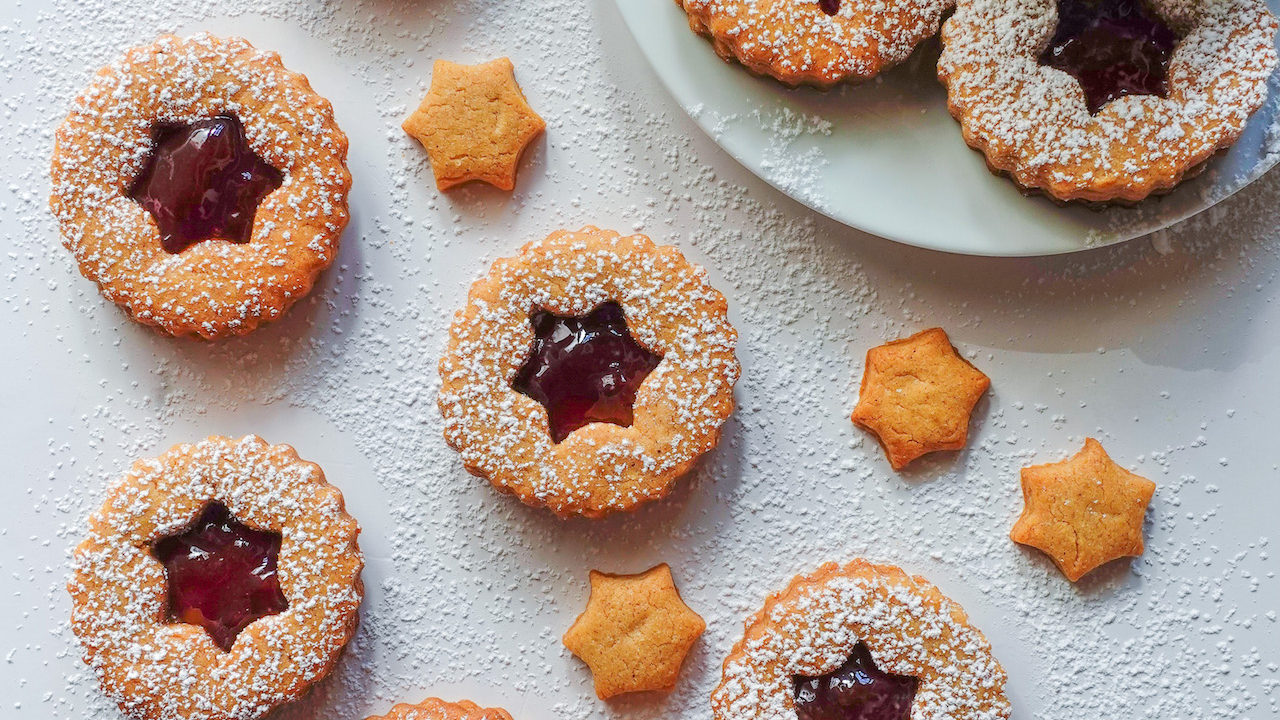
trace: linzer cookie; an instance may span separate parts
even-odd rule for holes
[[[1112,460],[1097,440],[1088,437],[1082,450],[1069,460],[1024,468],[1020,475],[1025,504],[1023,512],[1010,533],[1011,540],[1038,548],[1050,557],[1068,579],[1074,582],[1099,566],[1118,558],[1141,555],[1144,551],[1143,524],[1147,508],[1156,488],[1154,483],[1121,467]]]
[[[853,422],[873,432],[880,442],[893,468],[900,469],[922,455],[936,451],[962,449],[966,441],[971,412],[990,386],[989,378],[957,353],[942,328],[933,328],[868,350],[858,403],[852,414]]]
[[[545,122],[529,105],[515,78],[513,65],[508,58],[501,58],[471,67],[438,59],[434,65],[431,87],[419,106],[402,124],[403,129],[422,144],[429,156],[438,189],[442,191],[472,180],[482,181],[504,190],[513,189],[520,158],[528,144],[544,130]]]
[[[185,39],[164,35],[152,45],[131,49],[120,59],[98,72],[57,131],[53,158],[51,206],[61,228],[64,244],[74,254],[82,274],[138,321],[174,335],[196,335],[210,339],[243,334],[276,317],[309,292],[318,273],[331,263],[348,216],[347,137],[335,126],[331,105],[312,90],[304,76],[284,69],[278,54],[258,51],[245,41],[202,34]]]
[[[984,154],[991,170],[1009,175],[1021,188],[1039,190],[1061,201],[1133,202],[1170,189],[1201,168],[1214,153],[1235,143],[1250,115],[1265,102],[1268,80],[1276,63],[1276,20],[1262,0],[961,0],[942,30],[943,49],[937,75],[947,87],[950,111],[960,123],[967,143]]]
[[[675,0],[686,11],[691,30],[709,38],[717,53],[726,60],[735,60],[753,72],[771,76],[788,85],[804,84],[825,87],[847,80],[865,80],[904,60],[921,41],[936,34],[942,14],[953,6],[954,0],[889,0],[875,4],[850,0]]]
[[[369,717],[365,720],[512,720],[511,715],[501,708],[482,708],[470,701],[449,702],[433,697],[416,704],[401,703],[393,707],[386,715]]]
[[[251,720],[300,695],[330,672],[356,627],[363,562],[357,542],[358,525],[345,511],[342,495],[315,464],[302,461],[288,445],[270,445],[253,435],[236,440],[219,436],[174,447],[158,458],[139,461],[109,489],[104,505],[90,518],[88,537],[75,549],[69,589],[73,603],[71,626],[106,694],[129,716],[143,720]]]
[[[689,263],[675,247],[658,246],[642,235],[625,236],[588,226],[577,232],[560,231],[525,246],[517,256],[498,261],[470,290],[466,306],[455,315],[440,369],[442,384],[439,400],[447,443],[459,451],[468,470],[533,506],[546,506],[558,515],[598,517],[663,497],[699,456],[714,447],[733,406],[733,387],[740,373],[735,353],[737,333],[729,323],[725,298],[707,283],[705,271]]]
[[[688,652],[706,627],[702,618],[685,604],[675,586],[669,566],[664,563],[638,574],[620,575],[591,571],[590,576],[591,591],[587,607],[563,636],[564,645],[590,667],[597,696],[603,699],[626,693],[672,689]]]
[[[1012,711],[1004,689],[1007,677],[983,634],[971,625],[964,611],[925,579],[908,575],[899,568],[856,560],[842,567],[830,562],[810,575],[796,577],[784,590],[769,597],[763,608],[747,622],[744,636],[725,659],[722,680],[711,697],[713,720],[1006,720]]]

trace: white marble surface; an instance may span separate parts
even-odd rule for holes
[[[66,560],[105,484],[133,460],[211,433],[258,433],[322,465],[364,527],[367,596],[360,633],[329,682],[278,717],[356,719],[432,693],[506,707],[519,719],[710,717],[707,697],[744,618],[794,574],[860,554],[926,575],[964,605],[1008,667],[1016,718],[1271,718],[1280,714],[1280,596],[1275,543],[1280,343],[1276,246],[1280,177],[1273,173],[1197,220],[1119,247],[1052,259],[994,260],[935,254],[863,235],[814,215],[750,175],[701,133],[657,83],[610,1],[229,1],[210,7],[174,2],[5,1],[0,22],[0,154],[8,176],[0,195],[5,270],[0,290],[6,478],[0,485],[4,629],[0,631],[0,717],[118,718],[82,664],[67,625]],[[310,76],[351,137],[352,219],[337,263],[285,319],[246,338],[215,345],[167,339],[131,323],[76,273],[46,208],[51,131],[93,69],[162,30],[240,33]],[[521,506],[467,475],[441,439],[434,370],[449,317],[484,266],[550,230],[590,223],[644,232],[705,264],[730,301],[745,372],[723,442],[666,500],[625,518],[566,522]],[[1005,535],[1021,507],[1017,468],[1075,452],[1086,435],[1098,436],[1118,461],[1158,482],[1142,559],[1112,564],[1073,588],[1039,554],[1014,546]],[[435,190],[422,153],[397,127],[425,90],[431,59],[474,61],[510,54],[531,102],[548,120],[548,134],[531,149],[512,195],[477,187],[442,196]],[[994,383],[978,410],[969,448],[893,474],[875,443],[848,422],[866,349],[890,337],[940,324]],[[598,702],[586,670],[558,641],[585,601],[587,570],[632,571],[669,561],[687,601],[709,621],[674,693]]]

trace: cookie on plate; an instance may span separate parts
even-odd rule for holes
[[[1010,534],[1012,541],[1038,548],[1050,557],[1068,579],[1074,582],[1103,564],[1120,558],[1140,555],[1144,552],[1143,527],[1146,510],[1156,488],[1154,483],[1121,467],[1112,460],[1097,440],[1088,438],[1080,452],[1065,461],[1022,468],[1021,479],[1025,507]]]
[[[422,144],[429,156],[438,189],[442,191],[473,180],[483,181],[504,190],[513,190],[519,161],[525,149],[545,128],[545,122],[529,105],[515,78],[513,63],[505,57],[470,67],[439,59],[435,62],[430,89],[418,107],[402,124],[403,129]]]
[[[937,74],[947,88],[950,113],[959,121],[966,143],[983,153],[992,171],[1009,175],[1020,187],[1063,201],[1132,202],[1169,190],[1201,169],[1208,159],[1237,140],[1251,114],[1263,105],[1275,60],[1276,19],[1262,0],[961,0],[942,30],[943,49]]]
[[[687,14],[691,30],[708,38],[722,59],[739,62],[754,73],[771,76],[790,86],[806,84],[825,88],[843,81],[859,81],[872,78],[888,67],[903,61],[920,42],[936,34],[942,14],[951,8],[955,0],[891,0],[874,4],[849,0],[675,0]]]
[[[722,679],[711,698],[714,720],[822,720],[837,718],[860,720],[1006,720],[1012,711],[1005,691],[1006,675],[983,634],[971,625],[964,610],[922,577],[908,575],[899,568],[855,560],[847,565],[825,564],[812,574],[794,578],[784,590],[767,598],[764,608],[747,621],[744,635],[724,661]]]
[[[586,609],[563,636],[564,645],[590,667],[597,696],[603,700],[621,694],[642,691],[669,690],[674,686],[686,655],[705,628],[704,620],[683,602],[675,586],[669,566],[663,563],[637,575],[619,575],[590,571],[591,594]]]
[[[528,504],[549,508],[558,515],[598,517],[663,497],[700,456],[717,445],[721,427],[733,409],[733,388],[740,372],[735,353],[737,333],[729,323],[725,298],[708,284],[705,271],[687,261],[675,247],[655,245],[649,238],[587,227],[577,232],[560,231],[525,246],[516,256],[498,261],[472,286],[465,306],[455,315],[439,369],[442,383],[439,399],[446,441],[461,453],[465,468]]]
[[[868,350],[858,402],[852,414],[853,422],[876,434],[894,470],[899,470],[922,455],[936,451],[962,449],[966,443],[971,412],[990,386],[989,378],[958,354],[941,328],[934,328]]]
[[[330,104],[313,91],[305,77],[284,68],[277,54],[258,50],[242,39],[199,34],[185,39],[163,35],[152,45],[134,48],[96,75],[56,132],[51,171],[51,207],[82,274],[137,321],[174,335],[213,339],[244,334],[277,317],[309,292],[318,274],[333,261],[348,217],[347,196],[351,181],[346,165],[348,139],[337,127]]]
[[[142,720],[250,720],[298,697],[329,673],[354,632],[363,592],[357,522],[344,510],[343,497],[315,464],[302,461],[288,445],[270,445],[252,434],[238,440],[218,436],[174,447],[156,459],[139,460],[109,491],[101,508],[90,518],[88,537],[75,549],[69,590],[72,598],[71,627],[103,689],[128,716]]]

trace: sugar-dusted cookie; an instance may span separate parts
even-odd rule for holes
[[[71,626],[104,690],[128,716],[142,720],[251,720],[299,696],[329,673],[355,629],[363,591],[360,578],[363,562],[357,542],[358,524],[344,509],[343,497],[315,464],[300,460],[290,446],[269,444],[252,435],[237,440],[221,437],[176,446],[156,459],[139,460],[108,492],[103,506],[90,518],[88,537],[74,550]]]
[[[852,414],[853,422],[873,432],[880,441],[893,468],[900,469],[922,455],[935,451],[961,449],[966,442],[970,417],[975,405],[990,386],[989,379],[956,352],[942,328],[932,328],[907,338],[894,341],[868,350],[858,403]]]
[[[803,84],[826,87],[845,80],[862,81],[905,59],[920,42],[936,33],[943,13],[951,8],[955,0],[888,0],[872,3],[849,0],[675,0],[686,11],[691,30],[709,38],[717,53],[726,60],[736,60],[753,72],[773,77],[788,85]]]
[[[1141,555],[1144,549],[1143,524],[1146,510],[1156,488],[1154,483],[1121,467],[1110,458],[1098,441],[1089,437],[1081,451],[1068,460],[1023,468],[1021,478],[1025,507],[1009,535],[1013,541],[1038,548],[1050,557],[1069,580],[1074,581],[1107,562],[1123,557]]]
[[[438,189],[443,190],[473,180],[484,181],[506,191],[513,189],[520,156],[529,143],[545,129],[545,122],[529,105],[516,81],[512,62],[506,57],[473,66],[462,65],[442,60],[435,61],[430,90],[419,106],[403,123],[403,129],[422,144],[428,153]]]
[[[467,700],[451,702],[432,697],[415,704],[400,703],[394,706],[386,715],[369,717],[365,720],[512,720],[511,716],[506,710],[499,708],[481,708],[473,702]]]
[[[591,592],[587,607],[565,634],[563,640],[566,647],[590,666],[597,695],[602,699],[629,692],[672,689],[686,655],[705,628],[705,622],[683,602],[674,584],[669,566],[664,563],[640,574],[619,575],[590,571]]]
[[[496,261],[488,273],[471,287],[465,307],[456,313],[440,368],[442,384],[439,399],[446,441],[460,452],[466,468],[531,505],[547,507],[557,514],[597,517],[666,496],[675,480],[718,443],[721,427],[733,409],[733,388],[740,372],[735,353],[737,333],[729,323],[725,298],[708,284],[705,271],[687,261],[675,247],[655,245],[649,238],[586,227],[576,232],[560,231],[524,247],[517,256]]]
[[[767,598],[764,608],[747,621],[743,639],[736,644],[724,662],[722,680],[711,696],[713,720],[1007,720],[1011,710],[1005,691],[1006,675],[983,634],[971,625],[964,610],[922,577],[908,575],[899,568],[856,560],[842,567],[828,562],[811,575],[795,577],[784,590]]]
[[[1263,105],[1277,57],[1275,47],[1277,22],[1264,0],[961,0],[942,29],[943,48],[937,74],[947,88],[949,111],[960,123],[966,143],[983,153],[991,170],[1009,175],[1021,188],[1041,191],[1060,201],[1134,202],[1169,189],[1200,170],[1208,159],[1237,140],[1251,114]]]
[[[122,58],[98,72],[57,131],[51,169],[51,207],[82,274],[137,321],[174,335],[195,335],[210,339],[244,334],[279,315],[310,290],[318,273],[333,261],[348,214],[347,138],[336,126],[330,104],[313,91],[305,77],[284,68],[277,53],[259,51],[243,40],[201,34],[185,39],[162,35],[154,44],[129,50]]]

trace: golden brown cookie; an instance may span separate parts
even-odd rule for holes
[[[665,562],[638,575],[619,575],[590,571],[591,592],[587,607],[565,634],[563,640],[566,647],[590,667],[597,695],[603,700],[622,693],[673,689],[686,654],[705,629],[705,622],[683,602],[674,584],[669,566]]]
[[[1276,63],[1276,20],[1262,0],[1101,0],[961,0],[942,30],[943,51],[938,66],[939,79],[947,86],[949,110],[960,123],[966,143],[983,153],[993,171],[1008,174],[1021,188],[1039,190],[1059,200],[1134,202],[1168,190],[1199,170],[1212,155],[1236,142],[1249,116],[1265,102],[1268,79]],[[1104,69],[1096,66],[1102,56],[1115,61]]]
[[[597,517],[666,496],[675,481],[719,441],[720,428],[733,410],[733,387],[740,373],[735,353],[737,333],[729,323],[725,298],[708,284],[705,271],[687,261],[675,247],[655,245],[649,238],[586,227],[577,232],[559,231],[525,246],[517,256],[496,261],[486,275],[471,286],[466,305],[455,316],[440,367],[442,385],[439,397],[446,441],[461,453],[465,468],[531,505],[547,507],[559,515]]]
[[[403,129],[422,144],[428,153],[438,189],[442,191],[471,180],[481,180],[504,190],[513,190],[519,160],[526,146],[544,130],[545,122],[529,105],[516,81],[511,61],[504,57],[471,67],[438,59],[434,64],[431,87],[419,106],[403,123]]]
[[[764,608],[747,621],[744,636],[725,659],[721,683],[711,694],[713,720],[793,720],[797,717],[834,717],[842,704],[876,705],[883,711],[880,717],[909,717],[913,720],[1006,720],[1011,712],[1005,691],[1006,675],[983,634],[970,624],[964,610],[922,577],[908,575],[899,568],[856,560],[842,567],[828,562],[811,575],[795,577],[784,590],[767,598]]]
[[[250,720],[296,698],[329,673],[355,629],[363,591],[360,578],[363,562],[357,542],[358,524],[344,509],[343,497],[315,464],[302,461],[288,445],[270,445],[253,435],[236,440],[219,436],[176,446],[156,459],[140,460],[110,488],[103,506],[90,518],[88,537],[75,549],[69,589],[73,604],[71,625],[105,693],[130,717],[146,720]]]
[[[310,290],[318,273],[333,261],[348,214],[347,138],[336,126],[330,104],[313,91],[304,76],[284,69],[278,54],[256,50],[246,40],[201,34],[185,39],[162,35],[154,44],[129,50],[122,58],[98,72],[57,131],[51,171],[51,204],[67,248],[74,254],[82,274],[138,321],[174,335],[196,335],[210,339],[244,334],[277,317]],[[259,172],[250,183],[216,150],[201,156],[194,148],[215,148],[215,140]]]
[[[990,386],[989,378],[956,353],[943,329],[933,328],[907,338],[894,341],[868,350],[858,403],[852,414],[852,421],[877,435],[893,469],[901,469],[915,459],[930,452],[962,449],[966,442],[970,417],[975,405]]]
[[[675,0],[686,11],[691,30],[708,38],[721,58],[737,61],[756,74],[769,75],[790,86],[802,84],[826,87],[845,80],[863,81],[904,60],[921,41],[936,34],[942,14],[951,8],[955,0],[891,0],[874,4],[849,0]]]
[[[470,701],[449,702],[433,697],[416,704],[397,703],[385,716],[371,716],[366,720],[512,720],[510,714],[502,708],[482,708]]]
[[[1119,466],[1107,454],[1098,441],[1088,437],[1082,450],[1066,461],[1022,468],[1021,479],[1025,508],[1009,535],[1013,541],[1038,548],[1050,557],[1070,581],[1075,581],[1099,566],[1122,557],[1142,555],[1144,549],[1143,524],[1146,510],[1156,488],[1154,483]]]

